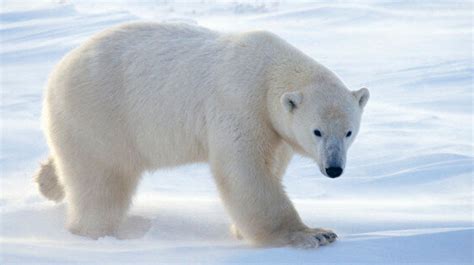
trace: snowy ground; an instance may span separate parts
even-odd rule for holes
[[[344,3],[303,2],[291,5],[288,1],[227,2],[203,1],[192,3],[148,0],[132,4],[127,1],[105,2],[80,0],[59,4],[49,2],[4,0],[0,16],[1,109],[0,264],[43,264],[176,263],[225,264],[248,263],[262,264],[387,263],[416,263],[473,264],[473,212],[473,119],[472,2],[397,1]],[[350,88],[369,87],[372,96],[365,114],[361,132],[350,152],[345,175],[337,179],[322,177],[313,161],[295,156],[285,177],[286,189],[307,225],[318,227],[329,227],[338,232],[341,240],[330,246],[308,251],[289,249],[254,249],[231,237],[228,231],[229,220],[218,198],[207,165],[194,165],[146,175],[139,189],[132,210],[133,216],[122,232],[139,238],[131,240],[105,238],[95,241],[71,235],[63,228],[65,204],[55,205],[40,197],[31,179],[39,161],[49,153],[39,123],[42,92],[48,73],[61,57],[93,33],[112,25],[139,19],[195,23],[218,30],[233,31],[259,28],[273,31],[336,72]],[[141,216],[151,220],[151,228],[146,232],[146,222]]]

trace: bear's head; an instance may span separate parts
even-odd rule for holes
[[[369,91],[365,88],[350,92],[342,83],[336,80],[336,82],[314,83],[298,89],[286,91],[280,96],[280,110],[282,110],[279,115],[281,134],[286,141],[291,145],[296,152],[312,158],[316,161],[322,173],[331,178],[339,177],[343,173],[346,162],[346,154],[358,133],[363,110],[369,98]]]

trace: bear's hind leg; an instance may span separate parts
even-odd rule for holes
[[[72,163],[64,162],[60,164],[66,191],[67,211],[67,227],[72,233],[96,239],[103,236],[117,236],[117,230],[123,221],[130,204],[139,179],[139,174],[123,171],[115,170],[97,163],[78,163],[77,160]]]

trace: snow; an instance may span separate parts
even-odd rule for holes
[[[363,264],[412,263],[473,264],[473,220],[473,118],[472,3],[461,1],[438,2],[424,1],[365,1],[349,2],[273,1],[196,2],[176,1],[22,1],[4,0],[1,5],[0,22],[1,149],[0,206],[0,264],[149,264],[246,264],[326,264],[330,263]],[[350,151],[345,175],[337,179],[324,178],[310,159],[295,157],[287,171],[284,183],[302,218],[309,226],[333,228],[341,238],[333,245],[307,251],[284,248],[268,249],[251,247],[231,236],[228,227],[231,222],[220,202],[207,165],[201,164],[160,171],[145,175],[135,198],[130,217],[121,230],[121,236],[129,239],[103,238],[96,241],[72,235],[64,228],[65,206],[47,201],[39,195],[31,178],[40,161],[47,156],[48,150],[40,128],[41,96],[48,73],[63,55],[94,33],[115,24],[139,19],[193,23],[224,31],[238,31],[257,28],[271,30],[336,72],[350,88],[369,87],[372,96],[364,115],[362,130]]]

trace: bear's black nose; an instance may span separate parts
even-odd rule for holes
[[[338,177],[342,174],[343,170],[341,167],[328,167],[330,168],[326,168],[326,173],[327,173],[329,177],[333,178],[337,178]]]

